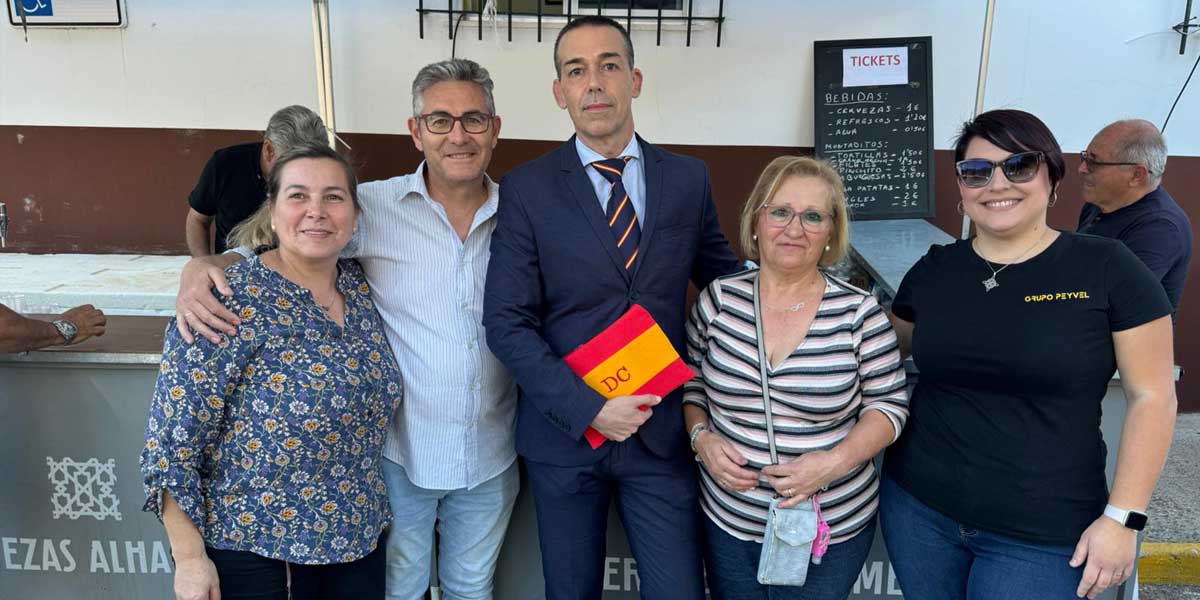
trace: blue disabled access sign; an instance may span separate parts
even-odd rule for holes
[[[52,0],[11,0],[12,4],[12,12],[19,18],[23,14],[27,17],[43,17],[54,16],[54,12]]]
[[[4,0],[11,25],[17,27],[124,27],[126,23],[124,11],[125,0]]]

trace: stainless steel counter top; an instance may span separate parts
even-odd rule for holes
[[[888,297],[893,297],[907,271],[926,253],[932,244],[950,244],[956,239],[928,222],[920,219],[857,221],[850,224],[851,257],[866,270]]]

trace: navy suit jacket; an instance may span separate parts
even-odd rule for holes
[[[516,443],[518,453],[533,461],[564,466],[586,465],[601,459],[615,445],[610,442],[594,451],[582,436],[606,400],[571,371],[561,358],[602,331],[636,302],[648,310],[681,355],[685,352],[685,310],[689,280],[702,290],[713,278],[739,270],[739,264],[719,226],[706,166],[697,159],[670,153],[640,139],[645,181],[645,210],[638,256],[632,270],[624,267],[602,209],[578,155],[573,138],[554,151],[514,169],[501,181],[497,226],[493,234],[482,318],[490,350],[505,364],[519,385]],[[681,392],[675,391],[653,408],[653,416],[637,431],[644,444],[657,456],[669,457],[688,452],[681,411]]]

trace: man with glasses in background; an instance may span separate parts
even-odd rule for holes
[[[1110,124],[1097,133],[1081,156],[1079,170],[1085,202],[1078,221],[1078,232],[1118,239],[1137,255],[1160,280],[1172,305],[1173,312],[1177,311],[1187,274],[1192,244],[1191,224],[1186,214],[1161,185],[1167,159],[1167,148],[1164,139],[1152,123],[1142,120],[1122,120]]]
[[[443,599],[492,599],[496,563],[520,484],[514,444],[516,387],[502,365],[487,348],[482,323],[483,293],[498,199],[498,187],[486,173],[502,125],[494,106],[492,79],[486,69],[471,60],[453,59],[429,64],[418,72],[412,84],[413,114],[407,124],[414,143],[426,158],[413,174],[360,184],[358,230],[343,254],[358,259],[364,268],[404,380],[404,399],[393,420],[384,449],[383,469],[394,517],[387,539],[387,599],[420,600],[428,589],[435,523],[439,534],[438,573]],[[221,307],[208,290],[212,282],[226,290],[221,270],[204,265],[224,266],[230,259],[220,258],[224,264],[194,260],[185,268],[177,310],[197,332],[210,337],[212,326],[232,336],[236,319]],[[199,278],[190,272],[206,270]]]

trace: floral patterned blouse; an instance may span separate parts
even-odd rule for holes
[[[262,264],[257,256],[228,268],[227,276],[234,295],[221,301],[242,319],[237,334],[214,344],[201,337],[191,346],[183,341],[172,322],[167,325],[162,362],[150,408],[141,466],[147,498],[143,509],[162,516],[161,492],[165,489],[199,529],[208,547],[249,552],[302,565],[353,562],[373,551],[390,515],[380,460],[389,420],[403,393],[399,372],[360,265],[350,260],[340,260],[336,285],[345,298],[344,327],[329,319],[307,291]]]

